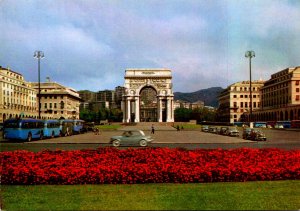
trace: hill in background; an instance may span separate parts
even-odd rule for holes
[[[218,97],[219,95],[224,89],[220,87],[211,87],[211,88],[199,90],[194,92],[189,93],[175,92],[174,93],[174,99],[176,100],[180,100],[190,102],[192,103],[201,100],[199,101],[203,101],[205,106],[209,106],[218,107]]]

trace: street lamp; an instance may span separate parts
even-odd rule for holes
[[[34,54],[34,58],[38,59],[38,114],[39,112],[38,118],[41,119],[41,110],[40,95],[40,59],[44,58],[44,53],[41,51],[35,51]]]
[[[247,58],[249,58],[249,62],[250,76],[250,109],[249,122],[253,121],[252,120],[252,85],[251,70],[251,61],[252,57],[255,57],[255,52],[253,51],[246,51],[245,56]]]

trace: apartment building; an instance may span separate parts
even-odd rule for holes
[[[174,110],[178,108],[194,109],[198,108],[202,108],[204,107],[204,103],[203,101],[199,101],[192,103],[185,101],[180,100],[176,100],[174,103]]]
[[[262,88],[261,105],[261,110],[254,112],[253,115],[255,121],[271,121],[296,120],[300,119],[300,66],[297,67],[287,68],[276,73],[271,75],[271,78],[266,82]]]
[[[79,106],[81,101],[82,101],[80,97],[78,92],[71,88],[67,87],[55,82],[40,82],[41,96],[41,118],[46,119],[54,118],[55,119],[63,118],[66,119],[79,119]],[[34,82],[30,84],[38,93],[38,83]]]
[[[241,121],[245,121],[243,118],[243,114],[250,111],[250,81],[241,81],[243,82],[238,82],[228,86],[225,90],[220,93],[219,98],[219,106],[218,113],[220,121],[228,122],[232,123]],[[260,103],[261,93],[261,89],[265,82],[261,80],[251,81],[252,93],[252,111],[259,110],[261,105]]]
[[[13,71],[9,68],[5,68],[0,65],[0,123],[9,118],[26,117],[31,117],[36,118],[38,114],[37,111],[37,92],[30,83],[26,82],[22,74]]]
[[[101,108],[105,108],[109,109],[116,108],[121,108],[122,96],[124,95],[125,91],[125,87],[120,86],[116,86],[115,90],[103,90],[96,92],[94,92],[87,90],[78,91],[78,92],[80,96],[83,101],[80,105],[80,110],[89,110],[94,112],[98,112]]]

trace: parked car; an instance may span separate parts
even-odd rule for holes
[[[239,132],[237,128],[235,127],[228,127],[227,132],[226,130],[226,135],[230,136],[234,136],[238,137],[239,136]]]
[[[121,145],[138,145],[144,147],[146,147],[149,143],[153,141],[153,138],[150,136],[146,136],[142,130],[125,130],[121,136],[115,136],[111,137],[110,142],[113,146],[117,147]]]
[[[214,126],[210,126],[209,128],[209,132],[212,133],[217,133],[218,132],[217,127]]]
[[[243,131],[242,138],[245,139],[250,139],[251,128],[244,128]]]
[[[276,123],[274,127],[275,128],[284,128],[283,124],[277,123]]]
[[[267,139],[265,135],[261,130],[257,129],[251,129],[250,136],[249,140],[250,139],[256,141],[266,141]]]
[[[219,134],[222,135],[226,135],[228,128],[229,127],[220,127]]]
[[[209,132],[209,126],[207,125],[203,125],[201,130],[203,131],[201,132]]]

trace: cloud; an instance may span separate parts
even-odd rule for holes
[[[24,75],[26,79],[32,81],[36,81],[36,61],[33,57],[34,50],[43,50],[46,56],[42,61],[42,78],[49,76],[55,81],[78,90],[85,89],[96,91],[104,89],[111,89],[124,83],[124,69],[129,68],[170,68],[173,72],[174,91],[190,92],[213,86],[220,86],[225,87],[237,81],[249,79],[248,61],[244,56],[246,50],[254,50],[257,56],[253,60],[253,79],[268,79],[271,74],[287,67],[299,65],[298,53],[300,49],[300,26],[297,22],[300,17],[300,4],[294,1],[244,1],[228,0],[224,1],[180,0],[168,0],[164,1],[152,0],[139,1],[129,0],[124,1],[118,0],[108,1],[88,0],[84,1],[58,0],[31,1],[21,0],[1,0],[0,5],[0,26],[3,30],[0,37],[1,46],[0,59],[0,65],[9,66]]]

